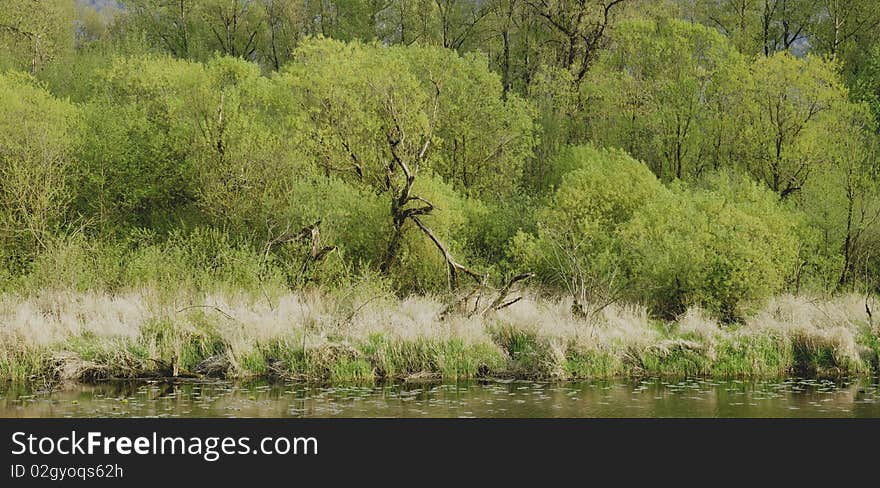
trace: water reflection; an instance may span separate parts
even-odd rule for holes
[[[127,382],[117,381],[88,385],[71,385],[52,391],[35,391],[12,386],[0,387],[0,417],[330,417],[334,416],[353,417],[880,417],[880,383],[862,379],[832,381],[826,380],[794,379],[772,382],[648,379],[640,381],[603,381],[572,383],[508,382],[427,384],[394,384],[379,386],[318,387],[295,384],[208,382]]]

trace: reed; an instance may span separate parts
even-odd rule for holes
[[[17,382],[89,381],[109,378],[213,376],[232,378],[262,377],[325,383],[366,383],[388,379],[468,379],[484,377],[542,378],[563,380],[628,376],[727,377],[839,376],[878,373],[880,338],[864,312],[864,297],[845,296],[823,299],[789,296],[776,297],[744,324],[720,325],[698,309],[691,309],[672,323],[652,320],[643,308],[632,305],[610,305],[590,319],[577,319],[569,313],[570,302],[540,298],[535,293],[511,307],[484,317],[442,316],[443,299],[418,295],[401,299],[386,295],[341,296],[317,291],[276,295],[271,301],[258,294],[161,292],[145,287],[114,294],[70,291],[44,291],[26,296],[0,295],[0,379]]]

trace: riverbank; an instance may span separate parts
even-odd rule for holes
[[[168,295],[147,288],[114,294],[47,291],[24,297],[10,295],[0,296],[0,380],[38,384],[118,378],[177,377],[271,378],[329,384],[369,383],[382,379],[400,380],[501,378],[572,380],[620,377],[674,376],[678,377],[773,378],[792,376],[833,376],[877,374],[880,349],[877,324],[870,324],[863,296],[842,296],[823,300],[790,296],[776,297],[744,324],[726,326],[709,319],[695,308],[674,322],[653,321],[640,306],[610,305],[590,319],[574,319],[569,302],[542,299],[531,293],[518,303],[487,316],[441,315],[445,305],[435,297],[411,297],[401,300],[389,295],[368,295],[354,289],[345,294],[291,293],[258,297],[227,292]]]

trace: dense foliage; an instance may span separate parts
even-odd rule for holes
[[[465,286],[470,280],[500,282],[526,270],[535,273],[543,291],[571,296],[575,316],[589,315],[616,301],[641,302],[660,317],[672,317],[697,304],[725,321],[739,320],[769,296],[786,291],[877,291],[880,280],[880,186],[877,181],[880,102],[880,12],[872,2],[645,0],[444,0],[428,1],[132,0],[113,2],[12,0],[0,13],[0,273],[5,289],[27,286],[119,289],[149,282],[203,288],[219,285],[252,289],[344,286],[365,278],[400,293],[436,293]]]

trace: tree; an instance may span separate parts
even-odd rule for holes
[[[838,282],[841,286],[852,282],[858,265],[864,263],[867,257],[863,253],[863,237],[880,223],[880,204],[877,181],[877,160],[878,155],[876,138],[873,134],[873,124],[863,111],[856,109],[845,120],[845,127],[851,129],[835,142],[839,156],[836,162],[844,176],[843,187],[846,197],[846,228],[843,246],[843,268]]]
[[[477,34],[481,24],[491,10],[492,6],[490,2],[480,2],[472,0],[434,0],[440,19],[441,40],[440,45],[445,48],[460,50],[471,38]]]
[[[551,47],[555,55],[555,65],[570,70],[575,88],[579,88],[581,82],[603,47],[613,20],[614,13],[625,0],[588,0],[582,1],[560,0],[524,0],[537,16],[544,20],[546,27],[556,34]]]
[[[104,5],[100,10],[96,9],[94,5],[78,3],[76,10],[76,45],[78,49],[86,48],[106,38],[108,33],[108,28],[113,19],[119,12],[115,7],[108,5]]]
[[[477,275],[457,262],[443,242],[422,219],[434,213],[435,207],[432,202],[414,192],[416,181],[429,166],[440,104],[441,88],[436,79],[426,80],[432,87],[425,91],[420,80],[411,74],[399,49],[384,56],[377,49],[354,44],[347,45],[332,41],[305,43],[297,50],[296,60],[285,72],[288,89],[303,96],[300,102],[310,120],[308,130],[319,161],[328,175],[338,172],[376,189],[390,199],[391,234],[387,236],[385,252],[379,263],[380,270],[387,274],[400,258],[407,227],[413,225],[433,241],[444,256],[451,286],[455,286],[460,272]],[[385,75],[389,72],[394,73],[393,78]]]
[[[119,20],[126,23],[127,30],[143,32],[151,45],[158,46],[164,51],[178,58],[187,58],[196,54],[198,30],[196,25],[198,16],[197,11],[199,4],[199,0],[123,0],[123,5],[126,16]]]
[[[298,2],[292,2],[284,0],[261,0],[261,5],[264,10],[268,33],[266,34],[267,50],[266,55],[273,69],[277,71],[289,60],[292,53],[300,41],[308,32],[305,4]]]
[[[220,56],[204,66],[203,85],[198,87],[201,99],[184,114],[193,128],[198,128],[191,151],[192,170],[196,177],[198,206],[215,222],[221,222],[229,229],[269,229],[270,234],[299,230],[290,228],[274,229],[289,225],[285,221],[292,213],[289,207],[297,204],[292,198],[302,179],[314,174],[314,168],[307,163],[299,148],[301,141],[301,121],[297,114],[285,114],[280,107],[289,101],[289,95],[269,79],[261,76],[259,65],[236,58]],[[293,224],[300,227],[314,223],[298,221]]]
[[[677,185],[672,192],[649,201],[640,209],[620,232],[627,272],[631,277],[629,292],[631,298],[644,299],[655,314],[670,319],[677,317],[692,305],[700,306],[727,323],[743,319],[752,307],[783,289],[795,270],[798,256],[797,216],[779,205],[778,197],[762,186],[735,174],[721,173],[711,175],[694,186]]]
[[[435,81],[442,91],[442,98],[438,108],[434,148],[438,156],[432,163],[432,170],[451,184],[460,193],[473,196],[508,195],[515,190],[520,179],[524,162],[532,156],[532,149],[537,141],[533,109],[528,103],[518,96],[511,94],[506,97],[497,75],[489,71],[484,58],[475,54],[458,55],[452,51],[427,47],[411,47],[402,53],[415,76],[422,81],[423,89],[429,90]]]
[[[257,59],[258,49],[264,40],[260,38],[265,32],[265,12],[254,0],[204,0],[197,12],[213,36],[212,41],[207,43],[208,49],[218,51],[223,54],[234,57],[240,56],[245,59],[252,60]]]
[[[818,244],[816,253],[832,264],[833,268],[825,271],[824,281],[827,288],[855,286],[857,277],[869,260],[867,237],[876,233],[880,218],[880,189],[877,182],[877,141],[874,132],[874,123],[866,107],[852,104],[838,119],[841,130],[837,136],[826,143],[824,148],[831,163],[808,184],[801,206],[810,218],[813,226],[820,231],[821,239]]]
[[[861,37],[874,31],[880,26],[880,10],[878,10],[875,2],[862,0],[820,0],[818,3],[821,13],[810,28],[811,40],[818,51],[827,54],[834,60],[843,55],[846,50],[859,42]]]
[[[662,180],[689,178],[726,163],[736,134],[732,134],[729,119],[738,101],[739,79],[747,74],[746,63],[727,40],[712,29],[676,20],[636,20],[621,23],[612,37],[612,43],[600,59],[584,88],[583,98],[590,101],[586,116],[589,137],[607,146],[625,148],[636,157],[645,161]]]
[[[795,51],[802,52],[810,48],[810,29],[823,14],[819,0],[683,0],[683,9],[693,12],[693,18],[697,21],[717,29],[731,39],[738,49],[746,55],[761,54],[768,57],[779,51]]]
[[[216,53],[258,61],[272,63],[281,58],[281,41],[287,37],[280,32],[288,32],[293,25],[281,27],[280,23],[294,23],[297,17],[292,9],[281,9],[274,4],[253,0],[123,0],[124,12],[117,20],[122,35],[143,36],[153,48],[182,59],[206,60]]]
[[[282,79],[307,117],[306,127],[311,151],[324,174],[343,176],[346,180],[368,187],[390,199],[391,233],[386,238],[386,250],[378,263],[380,270],[387,273],[398,263],[404,254],[405,243],[412,250],[408,229],[416,229],[440,251],[446,265],[450,284],[455,288],[462,273],[481,280],[481,277],[457,261],[445,241],[451,235],[435,232],[437,228],[449,232],[456,217],[445,208],[455,205],[456,197],[430,176],[434,171],[459,183],[480,188],[483,180],[496,182],[497,174],[479,168],[504,160],[507,145],[530,140],[530,123],[525,134],[517,134],[523,127],[504,110],[485,113],[486,118],[452,118],[473,106],[457,105],[475,101],[468,96],[485,92],[482,83],[488,83],[502,109],[498,79],[471,65],[476,59],[458,59],[454,53],[422,48],[385,47],[325,40],[308,42],[298,49],[293,63],[284,71]],[[448,171],[454,158],[460,158],[463,167],[474,169],[474,179]],[[467,69],[475,78],[447,77],[450,70]],[[456,147],[456,140],[477,146],[476,151]],[[445,204],[430,199],[428,192],[445,199]],[[476,137],[480,129],[486,131],[487,137]],[[478,150],[481,145],[487,145],[488,151]]]
[[[857,72],[852,76],[850,81],[852,98],[864,102],[869,108],[876,122],[880,124],[880,44],[877,44],[871,51],[867,53],[864,60],[860,64]]]
[[[95,218],[99,228],[108,229],[129,225],[158,228],[179,216],[194,200],[194,156],[200,136],[199,121],[191,115],[207,104],[205,70],[197,63],[165,57],[137,57],[116,59],[102,75],[96,97],[83,108],[89,128],[79,155],[81,162],[76,168],[79,189],[77,207],[85,214]]]
[[[4,117],[0,118],[0,252],[7,264],[22,265],[39,252],[47,248],[59,227],[63,225],[72,193],[67,171],[74,162],[73,154],[77,142],[78,116],[76,108],[68,102],[55,99],[28,75],[14,72],[0,75],[0,104],[4,111]]]
[[[764,0],[761,12],[761,38],[763,54],[769,56],[776,52],[783,51],[789,51],[799,43],[805,40],[808,26],[817,12],[817,0]]]
[[[535,234],[519,232],[513,241],[512,254],[521,265],[533,270],[546,286],[563,291],[573,299],[573,309],[576,315],[591,314],[620,299],[628,284],[621,260],[622,250],[618,234],[641,207],[669,193],[645,165],[619,150],[600,150],[589,146],[567,147],[558,156],[554,166],[569,168],[557,189],[537,212],[536,219],[538,228]]]
[[[512,34],[516,26],[516,17],[518,10],[522,9],[520,0],[504,0],[495,3],[492,18],[489,20],[494,20],[497,27],[497,36],[501,39],[500,68],[502,79],[503,92],[506,95],[510,90],[513,83],[512,48],[513,43]]]
[[[746,166],[750,173],[784,198],[801,189],[814,170],[829,163],[823,145],[840,135],[835,116],[846,102],[846,92],[832,64],[814,55],[800,60],[787,53],[778,54],[756,60],[752,67],[752,81],[749,90],[749,117],[747,125],[750,147],[746,150],[749,154]]]
[[[764,47],[760,40],[762,36],[762,14],[770,5],[763,0],[721,0],[719,1],[702,1],[694,2],[693,8],[682,7],[691,10],[696,20],[716,29],[729,38],[741,53],[749,54],[757,53]]]
[[[29,0],[8,0],[0,11],[0,62],[6,57],[14,69],[27,69],[34,75],[48,63],[66,54],[72,49],[74,40],[74,21],[75,13],[73,0],[47,0],[36,2]]]

